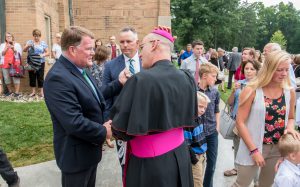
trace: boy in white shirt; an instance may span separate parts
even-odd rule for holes
[[[300,142],[299,140],[294,138],[291,134],[286,134],[281,137],[279,141],[278,146],[280,153],[284,158],[283,162],[280,165],[277,173],[275,177],[273,187],[300,187]]]

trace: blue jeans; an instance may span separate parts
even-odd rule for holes
[[[204,187],[213,187],[213,177],[216,166],[217,157],[218,149],[218,133],[217,131],[215,132],[207,136],[206,135],[207,147],[207,153],[206,151],[207,158],[207,162],[206,167],[203,184]]]

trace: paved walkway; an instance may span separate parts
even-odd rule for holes
[[[48,162],[17,168],[15,168],[19,175],[21,179],[21,187],[60,187],[60,172],[54,160]],[[121,170],[118,161],[117,157],[116,150],[105,147],[105,151],[103,153],[103,157],[98,167],[97,175],[97,179],[96,186],[103,187],[121,187]],[[231,169],[233,166],[233,152],[231,149],[232,145],[232,141],[228,140],[224,140],[220,135],[219,138],[219,147],[217,164],[216,171],[214,177],[214,187],[228,187],[232,184],[235,177],[223,177],[223,171],[227,169]],[[0,187],[7,187],[4,181],[0,178]]]
[[[61,186],[60,179],[60,172],[54,160],[48,162],[17,168],[15,168],[19,175],[21,179],[21,187],[57,187]],[[121,169],[117,157],[116,149],[111,149],[105,146],[105,150],[103,153],[103,157],[98,167],[97,176],[96,187],[122,187],[121,176]],[[232,184],[236,177],[224,177],[223,173],[225,170],[233,168],[233,158],[232,141],[223,139],[223,137],[219,134],[219,139],[218,156],[217,165],[214,177],[214,187],[228,187]],[[0,176],[0,187],[7,187],[6,183],[5,183]],[[224,107],[224,105],[222,102],[220,109]]]

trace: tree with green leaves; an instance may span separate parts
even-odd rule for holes
[[[280,30],[276,31],[272,36],[270,42],[273,43],[279,43],[277,44],[281,45],[282,49],[286,49],[287,42],[283,34]]]
[[[190,43],[194,40],[199,39],[204,41],[206,47],[215,47],[225,44],[228,40],[228,35],[230,34],[229,25],[231,25],[232,20],[236,17],[235,13],[235,9],[237,8],[239,0],[209,0],[211,1],[203,0],[171,0],[172,24],[174,34],[178,36],[178,39],[176,43],[177,46],[184,46],[188,43]],[[227,33],[226,37],[223,33]]]
[[[178,38],[175,44],[178,49],[194,40],[199,39],[203,40],[206,48],[212,47],[214,48],[221,47],[228,50],[235,46],[240,48],[251,47],[262,50],[265,44],[269,42],[272,36],[276,31],[281,30],[285,38],[287,51],[293,53],[300,53],[300,11],[296,10],[292,3],[284,4],[282,2],[275,6],[265,7],[262,2],[248,3],[247,1],[235,0],[177,0],[171,0],[172,26],[173,32]]]

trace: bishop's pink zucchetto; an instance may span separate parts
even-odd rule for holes
[[[169,27],[163,26],[159,26],[155,28],[154,29],[151,33],[157,34],[162,36],[166,38],[172,42],[173,44],[175,40],[173,37],[171,33],[171,28]]]

